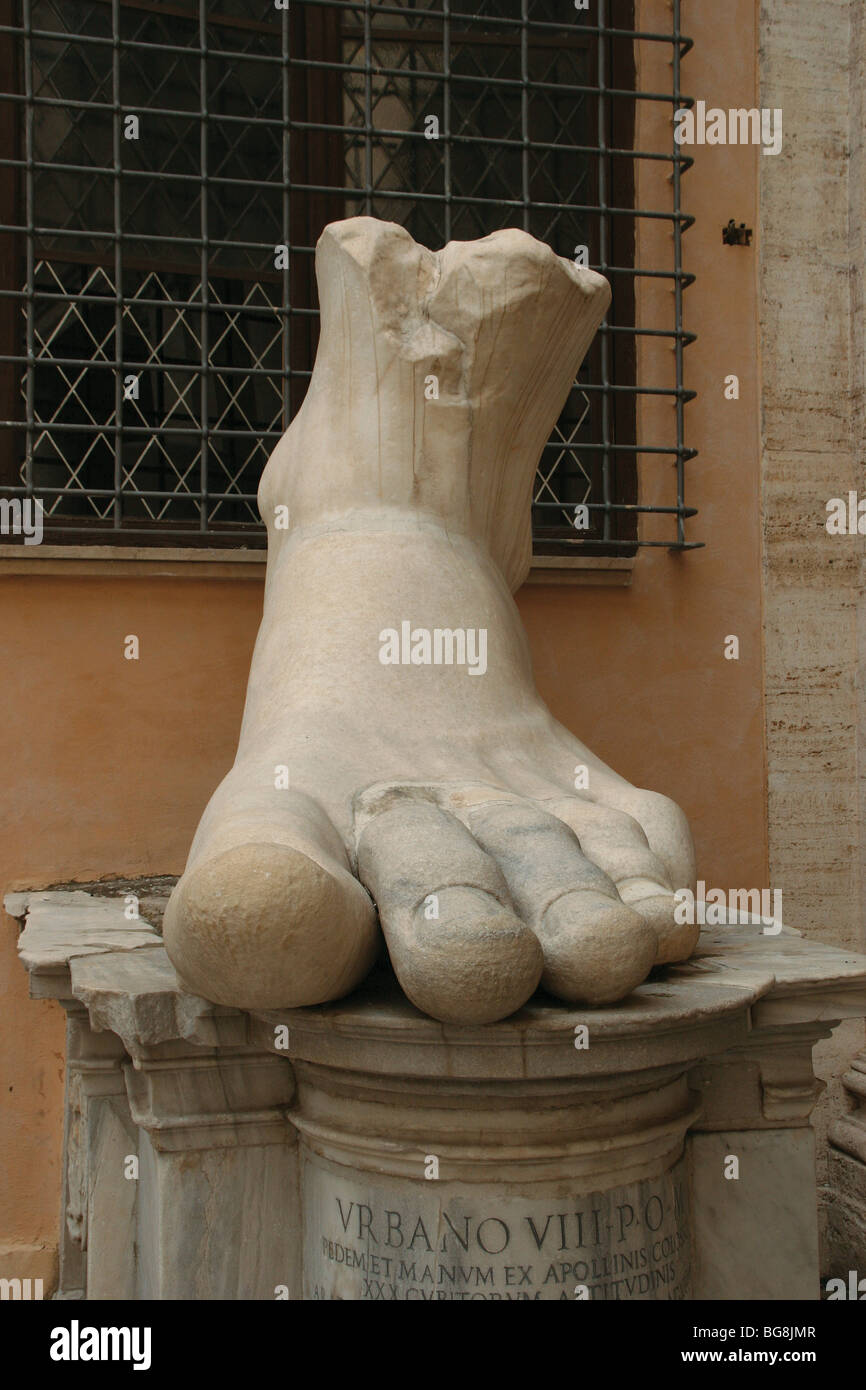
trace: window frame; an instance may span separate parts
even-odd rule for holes
[[[598,244],[590,244],[590,261],[612,278],[615,303],[589,357],[601,371],[601,389],[589,386],[590,405],[596,416],[604,412],[604,534],[591,542],[570,535],[564,526],[541,536],[534,526],[534,553],[541,565],[558,571],[596,559],[633,557],[639,546],[636,409],[637,398],[635,308],[635,254],[634,163],[625,153],[634,146],[635,102],[634,5],[628,0],[611,0],[616,22],[606,29],[600,15],[596,42],[604,41],[599,73],[604,125],[611,135],[601,152],[595,139],[599,169],[604,166],[605,191]],[[282,363],[291,414],[300,406],[313,358],[317,333],[315,289],[311,254],[318,226],[340,214],[348,192],[342,179],[343,158],[341,122],[330,119],[343,99],[343,82],[335,61],[342,57],[341,9],[325,4],[295,3],[284,22],[296,80],[291,83],[288,113],[292,189],[307,195],[289,199],[288,246],[303,253],[289,258],[289,365]],[[0,259],[0,355],[0,396],[7,446],[0,448],[0,479],[4,496],[17,489],[12,479],[18,466],[8,443],[18,431],[36,428],[23,417],[12,358],[28,361],[16,327],[16,264],[33,259],[34,245],[22,256],[21,242],[29,237],[27,226],[1,238],[7,253]],[[75,545],[230,548],[264,547],[264,529],[252,523],[223,536],[217,527],[192,534],[187,523],[160,522],[153,530],[89,523],[84,543],[75,519],[54,517],[45,532],[50,541]],[[6,148],[19,148],[22,137],[21,104],[0,100],[0,131],[8,136]],[[0,167],[0,199],[22,201],[23,170],[7,160]],[[0,91],[14,85],[15,45],[7,44],[0,68]],[[180,7],[124,0],[124,8],[177,13]],[[0,0],[0,22],[14,28],[16,0]],[[258,279],[276,285],[282,278],[280,272],[258,271]],[[693,510],[685,508],[678,489],[677,526]],[[678,466],[694,453],[677,441]],[[677,321],[676,332],[680,349],[691,338]],[[678,234],[688,223],[676,207],[674,224]],[[690,278],[678,271],[680,292]],[[685,400],[689,396],[678,379],[677,392]]]

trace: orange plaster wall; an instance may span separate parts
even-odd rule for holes
[[[9,577],[0,580],[0,622],[6,654],[0,755],[4,784],[0,829],[0,887],[1,891],[74,879],[180,872],[196,823],[212,790],[233,761],[252,649],[261,609],[263,586],[256,582],[121,578]],[[16,958],[16,928],[7,917],[0,942],[0,1000],[3,1100],[0,1116],[0,1277],[51,1277],[60,1195],[64,1014],[58,1004],[28,1001],[26,977]],[[125,660],[122,653],[127,633],[139,636],[140,660]]]

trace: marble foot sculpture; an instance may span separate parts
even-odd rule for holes
[[[534,688],[528,645],[512,596],[530,567],[530,492],[539,455],[610,299],[608,282],[515,229],[431,253],[395,224],[358,217],[326,227],[316,251],[322,335],[308,395],[264,471],[258,498],[269,541],[264,613],[253,659],[237,759],[205,811],[165,919],[165,946],[185,987],[213,1001],[250,1009],[310,1005],[344,996],[364,979],[385,939],[398,980],[416,1007],[444,1022],[489,1023],[517,1010],[540,985],[559,999],[597,1005],[619,1000],[645,979],[654,964],[688,957],[698,929],[674,924],[674,889],[694,886],[693,848],[686,818],[670,799],[629,785],[553,719]]]

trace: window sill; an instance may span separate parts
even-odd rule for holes
[[[534,556],[526,583],[536,585],[597,585],[626,587],[630,585],[635,561],[633,556]]]
[[[0,545],[0,575],[36,574],[54,576],[130,576],[240,579],[264,581],[266,552],[262,550],[179,547],[102,546],[98,545],[53,545],[25,546],[21,543]]]
[[[54,545],[26,546],[22,543],[0,544],[0,576],[29,575],[83,577],[117,575],[125,576],[174,577],[263,581],[265,572],[265,552],[256,550],[179,547],[60,546]],[[627,586],[631,583],[634,557],[534,556],[527,584],[565,584]]]

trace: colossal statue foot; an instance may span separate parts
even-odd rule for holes
[[[263,473],[258,502],[269,533],[267,582],[237,758],[206,809],[165,918],[165,946],[186,987],[217,1002],[253,1009],[308,1005],[339,998],[364,980],[385,937],[401,987],[418,1007],[441,1021],[465,1023],[499,1020],[519,1008],[539,985],[563,1000],[594,1004],[617,1001],[643,981],[654,964],[688,957],[697,931],[674,923],[674,889],[694,886],[693,849],[685,816],[669,799],[629,785],[553,719],[535,690],[527,642],[512,596],[530,563],[530,498],[536,462],[609,301],[608,284],[517,229],[430,253],[397,225],[357,217],[326,228],[317,248],[322,338],[307,398]]]

